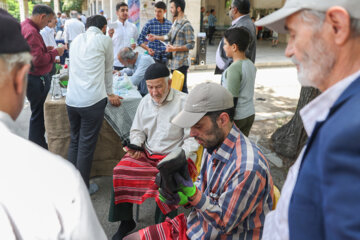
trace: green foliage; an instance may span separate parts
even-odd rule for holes
[[[6,3],[8,7],[8,12],[19,21],[20,21],[20,14],[19,1],[17,0],[6,0]],[[34,5],[39,3],[42,1],[38,1],[32,0],[34,1],[29,0],[28,3],[29,16],[30,15],[31,15],[33,8]]]
[[[63,2],[62,9],[64,12],[68,12],[72,10],[77,10],[75,11],[81,12],[81,11],[83,0],[64,0]]]

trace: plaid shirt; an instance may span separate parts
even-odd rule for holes
[[[194,200],[190,203],[194,207],[187,219],[187,235],[189,239],[259,239],[261,238],[265,216],[272,208],[273,183],[269,168],[268,162],[255,144],[251,143],[249,139],[245,137],[234,124],[232,129],[220,148],[212,153],[204,152],[203,161],[200,174],[195,184],[198,188]]]
[[[170,31],[167,35],[169,40],[170,45],[172,41],[172,40],[176,33],[176,37],[175,40],[172,45],[175,46],[185,46],[190,50],[194,48],[195,43],[194,32],[193,28],[188,20],[184,17],[180,20],[176,20],[173,25]],[[188,59],[189,55],[189,51],[184,51],[180,52],[173,52],[173,59],[169,61],[170,69],[175,70],[183,66],[189,66],[189,62]],[[188,22],[186,23],[184,25],[184,22]]]
[[[148,47],[154,50],[156,54],[152,57],[156,60],[160,60],[165,61],[166,59],[166,51],[165,53],[166,46],[160,42],[161,41],[156,40],[153,42],[149,42],[145,37],[149,34],[159,35],[160,36],[168,34],[172,26],[172,24],[169,20],[165,19],[163,23],[161,23],[155,18],[153,18],[146,23],[142,30],[138,40],[138,45],[140,45],[148,41]]]

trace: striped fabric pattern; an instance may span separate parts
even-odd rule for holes
[[[122,158],[113,171],[113,181],[115,200],[115,204],[127,202],[129,203],[142,204],[147,198],[155,198],[156,202],[163,213],[166,214],[176,209],[178,206],[170,206],[160,201],[159,196],[158,187],[155,183],[156,174],[160,171],[156,168],[157,164],[167,155],[151,155],[147,152],[146,155],[138,159],[133,159],[127,154]],[[191,159],[188,159],[188,164],[190,175],[197,175],[195,165]]]
[[[167,218],[166,219],[163,223],[155,225],[139,230],[140,239],[143,240],[185,240],[187,239],[186,232],[186,218],[184,214],[180,214],[173,219]]]
[[[199,190],[191,204],[195,207],[187,218],[187,235],[189,239],[261,239],[265,216],[272,208],[273,201],[272,197],[273,191],[273,183],[268,162],[257,146],[244,136],[234,124],[227,138],[218,150],[211,153],[205,151],[201,171],[196,184]]]

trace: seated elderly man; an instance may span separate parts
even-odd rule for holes
[[[151,56],[144,54],[140,54],[136,52],[134,52],[130,47],[126,47],[122,49],[121,49],[118,55],[118,57],[119,61],[127,68],[120,71],[120,74],[127,73],[127,75],[131,75],[130,79],[132,80],[133,85],[137,86],[138,90],[142,96],[145,96],[148,92],[147,86],[146,85],[144,76],[145,72],[151,64],[155,63],[155,62]]]
[[[171,204],[192,207],[192,210],[187,219],[182,214],[170,220],[155,226],[151,226],[129,236],[125,239],[164,239],[160,236],[166,236],[167,239],[261,239],[265,215],[271,210],[273,203],[273,184],[268,163],[258,147],[249,140],[234,124],[234,115],[235,111],[232,94],[220,85],[213,83],[203,83],[194,88],[187,98],[184,109],[171,122],[178,126],[186,128],[191,127],[190,135],[206,148],[203,155],[201,172],[195,184],[186,174],[174,173],[174,177],[180,191],[176,193],[169,193],[159,188],[161,201]]]
[[[146,70],[145,75],[146,82],[149,93],[141,101],[138,107],[132,126],[130,133],[130,142],[128,152],[122,159],[114,169],[113,183],[114,185],[114,193],[110,207],[109,220],[111,222],[121,221],[121,224],[113,239],[121,239],[129,232],[135,228],[135,222],[133,219],[133,211],[132,207],[133,203],[141,204],[148,198],[158,196],[158,188],[155,183],[155,177],[158,172],[157,165],[167,154],[180,147],[184,150],[187,158],[195,159],[199,144],[191,137],[189,128],[182,128],[172,124],[171,121],[183,108],[185,103],[186,94],[171,88],[171,83],[169,70],[165,65],[158,63],[154,63]],[[165,218],[158,208],[156,215],[161,218],[155,221],[158,222]],[[191,169],[196,172],[194,163],[190,160],[188,160]],[[158,204],[162,202],[157,200]]]

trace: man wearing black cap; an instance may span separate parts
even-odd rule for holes
[[[113,179],[115,196],[112,200],[112,204],[110,208],[109,221],[113,222],[122,221],[118,231],[112,239],[121,239],[136,226],[132,214],[132,203],[141,204],[148,198],[153,197],[157,197],[157,188],[155,184],[155,176],[158,172],[156,166],[158,162],[175,149],[180,147],[184,149],[187,158],[196,159],[196,152],[199,145],[194,139],[189,136],[189,128],[184,129],[174,125],[169,121],[179,113],[185,104],[186,94],[171,88],[171,82],[169,70],[164,64],[158,63],[154,63],[146,70],[145,75],[146,82],[149,93],[141,101],[138,107],[130,132],[130,143],[127,153],[114,169],[114,175]],[[164,215],[161,219],[156,219],[156,223],[164,220]],[[190,165],[195,168],[194,163],[190,160]],[[160,211],[158,210],[156,216],[160,215]]]
[[[29,140],[47,149],[47,144],[44,137],[45,131],[43,106],[50,88],[51,80],[49,74],[52,69],[56,56],[62,56],[64,52],[64,47],[60,47],[56,48],[52,47],[46,47],[44,42],[39,32],[43,28],[54,18],[54,12],[48,5],[35,5],[33,9],[32,16],[21,23],[22,29],[21,28],[22,34],[28,43],[30,47],[33,58],[32,62],[33,66],[28,75],[27,97],[30,103],[32,113],[30,121]]]
[[[20,24],[4,10],[0,8],[0,125],[0,196],[0,239],[89,239],[98,240],[107,239],[94,210],[86,187],[78,171],[67,161],[22,138],[16,136],[13,132],[17,127],[15,121],[22,109],[27,85],[27,74],[30,68],[31,57],[29,46],[21,34]]]

